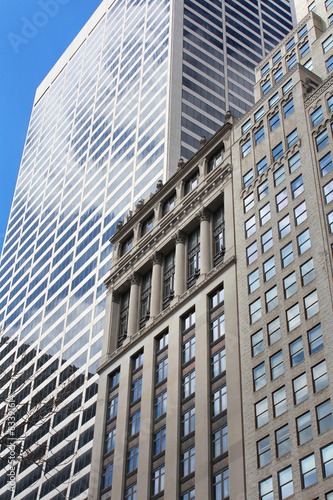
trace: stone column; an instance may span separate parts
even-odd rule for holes
[[[108,291],[107,298],[107,304],[105,318],[104,334],[103,338],[102,357],[113,352],[117,349],[118,337],[119,324],[120,302],[121,296],[117,293],[113,291],[110,294]]]
[[[141,275],[138,273],[134,273],[131,277],[131,284],[129,306],[128,330],[127,336],[129,337],[135,334],[138,330],[138,315],[139,299],[139,295],[141,280]]]
[[[152,268],[152,279],[151,302],[151,309],[150,318],[158,315],[161,311],[161,305],[162,283],[162,268],[163,256],[160,252],[155,252],[152,258],[153,267]]]
[[[200,273],[205,274],[209,272],[212,268],[212,252],[211,248],[212,244],[212,240],[210,226],[210,222],[211,214],[208,209],[204,208],[200,213]]]
[[[182,231],[178,231],[175,237],[176,242],[175,255],[175,296],[183,294],[186,290],[186,269],[185,246],[185,235]]]

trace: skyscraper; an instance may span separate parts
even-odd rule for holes
[[[201,136],[209,137],[223,124],[227,109],[238,117],[253,104],[254,67],[293,26],[288,0],[262,1],[257,5],[242,1],[200,0],[104,0],[98,9],[37,90],[1,257],[0,314],[3,331],[1,351],[1,383],[2,396],[0,405],[3,472],[0,479],[0,497],[24,499],[76,497],[87,488],[88,482],[97,388],[97,368],[101,352],[105,304],[104,281],[110,265],[112,247],[109,242],[119,220],[140,206],[140,201],[153,191],[158,180],[164,181],[174,173],[180,156],[187,160],[198,149]],[[13,403],[15,407],[15,429],[12,436],[7,413]],[[7,490],[8,471],[14,480],[13,492]],[[11,463],[13,453],[20,463]],[[14,444],[7,447],[11,436]]]

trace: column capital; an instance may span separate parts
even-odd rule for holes
[[[211,211],[209,210],[210,209],[204,208],[200,211],[199,216],[200,222],[203,221],[208,221],[209,223],[211,216]]]
[[[159,252],[156,252],[152,255],[151,260],[153,265],[157,264],[162,265],[163,259],[163,254]]]
[[[179,230],[179,232],[178,230],[174,236],[174,240],[175,238],[176,243],[180,243],[185,244],[186,239],[186,235],[183,231]]]
[[[134,272],[131,276],[130,278],[131,284],[139,285],[141,284],[141,280],[142,278],[140,273],[136,272]]]

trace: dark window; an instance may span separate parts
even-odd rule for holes
[[[129,312],[129,306],[130,290],[128,290],[121,296],[120,309],[120,323],[118,341],[118,346],[120,346],[123,342],[127,335],[128,320]]]
[[[163,309],[167,307],[170,303],[174,296],[174,291],[175,269],[175,250],[166,255],[164,261],[164,279],[163,302]]]
[[[144,327],[150,316],[151,296],[151,271],[150,271],[144,275],[142,279],[141,300],[140,325],[140,329]]]
[[[214,251],[214,267],[223,260],[225,251],[224,236],[224,218],[223,207],[218,208],[213,214],[213,229]]]
[[[188,237],[188,285],[189,287],[193,286],[196,280],[200,274],[200,229],[199,227],[191,233]]]

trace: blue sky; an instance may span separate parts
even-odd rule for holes
[[[36,89],[52,67],[101,2],[101,0],[0,0],[0,62],[1,66],[0,91],[0,252],[2,247],[21,158],[30,115]]]

